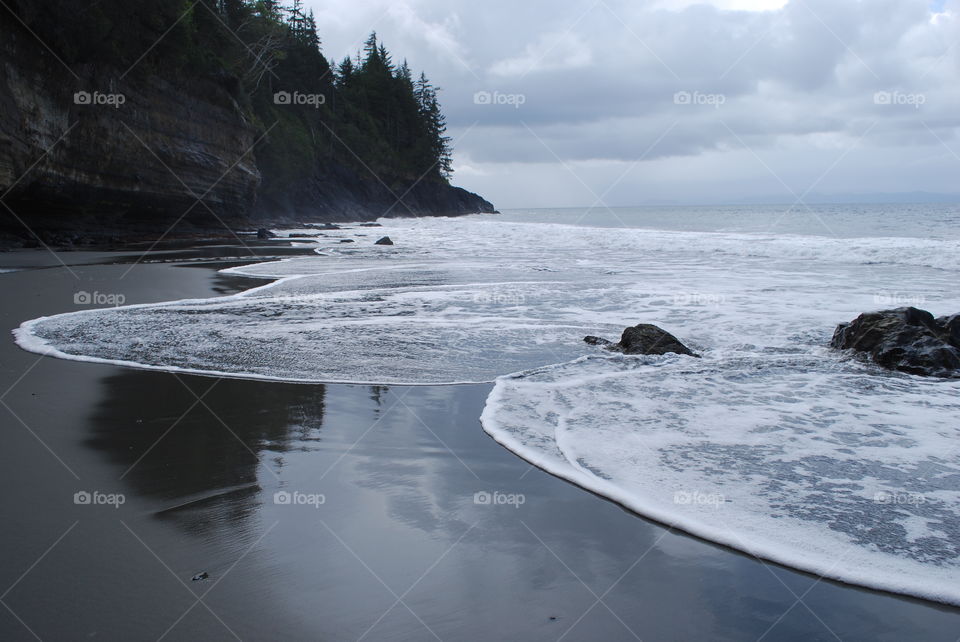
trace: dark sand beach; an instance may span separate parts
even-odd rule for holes
[[[216,273],[243,249],[218,247],[158,254],[130,269],[130,253],[62,253],[58,260],[43,251],[0,254],[0,268],[29,267],[0,275],[4,340],[0,344],[3,447],[0,451],[3,514],[0,640],[227,640],[232,639],[353,640],[956,640],[960,632],[960,610],[821,580],[665,528],[538,470],[499,446],[482,431],[478,419],[490,386],[387,387],[285,384],[169,374],[40,357],[17,348],[9,331],[27,319],[79,309],[73,298],[78,291],[123,294],[126,304],[227,294],[263,283]],[[114,495],[114,504],[76,504],[75,493]],[[292,250],[264,244],[269,257]]]

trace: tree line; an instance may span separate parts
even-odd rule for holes
[[[450,142],[436,89],[422,72],[416,78],[405,60],[397,64],[374,32],[356,55],[331,65],[323,54],[313,11],[305,11],[301,0],[138,0],[132,4],[129,0],[11,0],[8,8],[58,56],[81,76],[84,69],[107,68],[126,78],[162,77],[182,88],[217,83],[266,135],[267,143],[255,152],[264,177],[263,191],[279,193],[335,164],[368,169],[388,181],[421,179],[447,182],[451,174]],[[307,102],[285,101],[277,97],[294,94],[311,96]]]

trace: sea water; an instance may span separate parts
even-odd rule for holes
[[[276,279],[235,296],[83,311],[28,321],[15,332],[21,347],[58,357],[211,375],[309,382],[342,382],[421,385],[494,381],[481,424],[496,440],[533,464],[678,529],[826,577],[960,605],[960,382],[892,373],[828,347],[833,328],[865,311],[915,304],[939,315],[960,312],[960,209],[955,206],[846,206],[803,206],[536,210],[450,219],[383,220],[384,229],[356,228],[324,233],[313,240],[316,255],[228,269],[231,274]],[[615,339],[626,325],[657,323],[703,356],[619,357],[581,341],[587,333]],[[375,246],[374,239],[388,233],[396,245]],[[317,233],[305,228],[280,233]]]

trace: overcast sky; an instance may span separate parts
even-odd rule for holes
[[[369,32],[375,29],[397,60],[404,57],[442,88],[441,99],[455,143],[455,183],[483,195],[499,207],[624,206],[660,201],[721,202],[768,195],[788,202],[805,194],[915,191],[960,192],[960,0],[487,0],[483,2],[442,0],[306,0],[315,12],[325,54],[334,61],[356,50]]]

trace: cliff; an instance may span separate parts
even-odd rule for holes
[[[101,64],[68,64],[9,15],[0,16],[0,233],[65,245],[80,238],[125,237],[213,233],[275,221],[373,220],[381,216],[450,215],[494,211],[490,203],[443,180],[377,176],[334,160],[308,167],[289,189],[264,191],[264,171],[258,158],[273,141],[269,128],[259,123],[230,74],[165,77],[154,74],[126,74],[124,69]]]

